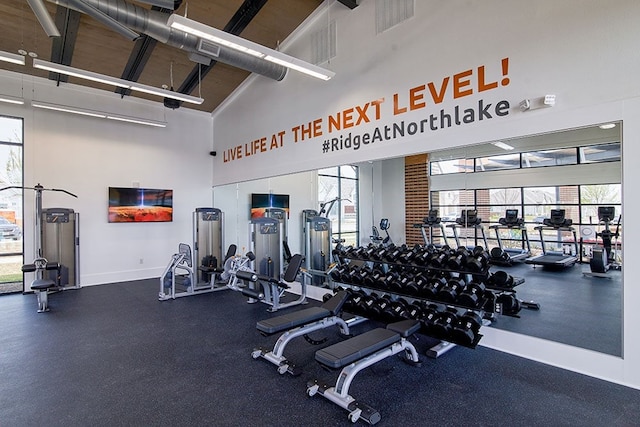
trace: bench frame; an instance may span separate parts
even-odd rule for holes
[[[335,386],[331,386],[322,384],[315,380],[307,384],[307,396],[313,396],[317,393],[319,393],[330,401],[343,408],[349,411],[348,418],[351,422],[355,423],[358,419],[362,419],[372,425],[377,423],[381,418],[379,412],[371,407],[358,401],[349,394],[349,388],[355,377],[362,370],[377,363],[382,360],[405,351],[405,360],[411,364],[418,365],[420,361],[417,351],[412,343],[408,341],[406,337],[416,331],[411,328],[397,334],[397,340],[390,345],[384,348],[355,361],[343,367],[338,376]],[[394,330],[392,324],[388,328]]]

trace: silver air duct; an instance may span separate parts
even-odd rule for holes
[[[279,81],[283,79],[286,73],[287,68],[223,46],[218,46],[206,41],[202,44],[199,38],[184,32],[170,28],[167,24],[168,15],[159,11],[149,10],[139,6],[128,3],[123,0],[47,0],[59,5],[82,12],[82,5],[78,7],[77,2],[85,3],[114,19],[121,24],[133,30],[144,34],[170,46],[198,55],[205,56],[232,66],[246,70]]]

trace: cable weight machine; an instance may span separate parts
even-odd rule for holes
[[[0,188],[0,192],[11,189],[26,190],[33,190],[35,194],[35,255],[32,263],[23,265],[22,270],[25,273],[35,272],[35,277],[30,287],[38,296],[38,312],[44,312],[49,311],[47,294],[68,289],[80,289],[79,260],[79,214],[68,208],[42,208],[42,196],[44,191],[61,192],[73,197],[78,198],[75,194],[63,189],[45,188],[39,183],[35,187],[17,186],[11,186]]]

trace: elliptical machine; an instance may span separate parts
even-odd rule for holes
[[[615,232],[611,231],[610,227],[615,215],[615,207],[611,206],[599,206],[598,213],[599,222],[604,224],[604,230],[596,233],[596,237],[600,237],[602,241],[602,245],[596,245],[593,249],[590,261],[590,267],[592,275],[603,275],[610,269],[619,269],[622,267],[617,263],[612,243],[613,238],[618,239],[620,234],[619,229],[621,218],[621,214],[618,218]]]

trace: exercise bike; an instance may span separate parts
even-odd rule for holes
[[[622,267],[616,260],[615,252],[613,248],[612,240],[616,238],[616,244],[620,235],[619,230],[621,219],[621,214],[618,218],[615,233],[611,230],[610,226],[615,214],[615,207],[611,206],[602,206],[598,208],[598,214],[599,222],[604,224],[604,230],[596,233],[596,238],[599,237],[602,241],[602,245],[598,244],[593,248],[590,263],[591,276],[602,277],[611,269],[618,270]]]
[[[393,244],[393,242],[388,232],[390,225],[388,218],[382,218],[379,225],[381,230],[385,232],[386,236],[383,238],[379,233],[376,227],[374,225],[372,228],[373,231],[372,242],[377,243],[383,246],[389,246]]]

